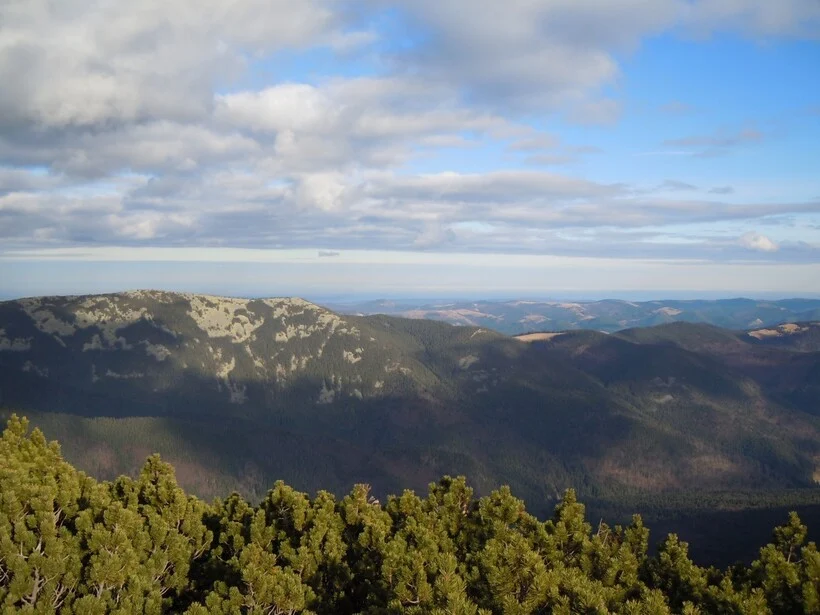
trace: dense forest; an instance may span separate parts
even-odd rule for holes
[[[335,613],[647,613],[820,613],[820,556],[814,543],[806,543],[807,530],[795,513],[788,516],[750,566],[736,565],[726,569],[702,568],[691,561],[687,544],[670,534],[653,554],[649,553],[649,532],[638,515],[625,527],[589,522],[573,491],[568,489],[549,520],[542,521],[527,513],[523,503],[505,487],[477,499],[463,479],[446,477],[431,486],[426,498],[409,491],[380,503],[363,484],[341,499],[322,491],[312,499],[279,481],[256,506],[236,494],[209,504],[187,494],[177,485],[173,468],[155,456],[148,458],[138,477],[98,483],[63,460],[58,443],[49,443],[37,428],[30,433],[27,420],[14,416],[0,439],[0,603],[4,613]]]

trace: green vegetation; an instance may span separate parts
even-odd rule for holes
[[[186,494],[177,484],[173,467],[151,455],[136,478],[121,477],[111,482],[97,482],[63,460],[57,443],[49,443],[38,429],[29,434],[27,420],[12,417],[0,441],[0,607],[4,613],[188,613],[194,615],[213,613],[306,613],[329,614],[359,613],[514,614],[541,613],[629,614],[700,613],[820,613],[820,554],[797,515],[790,514],[750,566],[737,565],[724,569],[698,567],[690,558],[687,544],[671,534],[649,555],[649,532],[638,515],[625,527],[589,523],[572,489],[565,492],[549,520],[539,521],[505,486],[478,500],[463,478],[445,478],[431,485],[425,499],[408,490],[379,503],[366,485],[358,485],[341,500],[322,490],[313,499],[278,481],[256,507],[236,494],[209,504]]]

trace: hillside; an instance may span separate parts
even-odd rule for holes
[[[816,484],[820,464],[818,354],[807,350],[765,346],[755,337],[700,325],[671,325],[610,336],[592,331],[571,332],[527,342],[484,329],[384,316],[341,316],[299,299],[246,300],[148,291],[99,296],[38,298],[0,303],[0,404],[25,413],[50,436],[61,439],[68,460],[104,479],[135,471],[149,453],[158,452],[175,464],[182,485],[208,498],[236,489],[254,498],[278,478],[306,490],[326,488],[341,492],[354,482],[367,481],[379,494],[407,486],[418,488],[444,474],[466,474],[481,494],[508,482],[537,509],[548,508],[565,487],[575,486],[583,495],[607,499],[634,493],[701,490],[806,488]]]
[[[781,324],[773,327],[754,330],[746,332],[747,336],[761,345],[777,347],[808,352],[820,352],[820,322],[797,322]]]
[[[722,369],[741,374],[755,382],[765,393],[768,399],[777,401],[786,406],[797,408],[820,417],[820,323],[812,322],[783,324],[768,328],[737,332],[728,331],[705,325],[678,323],[645,329],[633,329],[618,333],[618,337],[645,344],[669,344],[702,354],[712,355],[721,363]]]
[[[456,325],[485,327],[510,335],[541,331],[558,331],[585,329],[613,332],[629,328],[652,326],[676,322],[704,323],[723,328],[741,330],[766,327],[778,324],[817,320],[820,313],[820,299],[793,299],[774,301],[765,301],[739,298],[720,300],[673,300],[636,302],[617,300],[583,301],[481,301],[475,302],[425,303],[377,301],[330,305],[337,312],[363,315],[374,314],[387,314],[404,317],[438,320]]]

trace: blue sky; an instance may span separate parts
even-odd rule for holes
[[[96,0],[32,1],[0,5],[0,227],[0,296],[96,292],[140,287],[246,294],[427,294],[577,296],[636,293],[791,295],[820,294],[820,3],[815,0],[541,0],[361,0],[355,1],[217,0],[137,0],[124,7]]]

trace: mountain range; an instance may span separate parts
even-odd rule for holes
[[[769,326],[789,322],[820,321],[820,299],[793,299],[769,301],[738,298],[717,300],[674,300],[637,302],[617,300],[581,301],[533,301],[529,300],[432,303],[382,300],[341,303],[327,303],[328,307],[340,313],[364,315],[387,314],[404,317],[440,320],[455,325],[486,327],[510,335],[539,331],[559,331],[579,329],[589,329],[610,332],[637,327],[645,327],[681,321],[708,324],[739,330]]]
[[[254,497],[280,478],[306,491],[321,488],[343,491],[355,482],[369,482],[378,492],[421,486],[445,474],[466,474],[481,493],[507,482],[536,507],[550,505],[565,487],[574,486],[588,499],[709,490],[790,489],[814,487],[820,478],[820,324],[810,321],[736,332],[708,325],[680,322],[607,334],[586,329],[509,337],[491,329],[385,316],[343,316],[303,300],[292,298],[253,300],[140,290],[112,295],[32,298],[0,303],[0,405],[26,414],[50,436],[61,440],[67,459],[102,479],[133,471],[155,450],[176,465],[182,485],[204,496],[222,495],[234,489]]]

